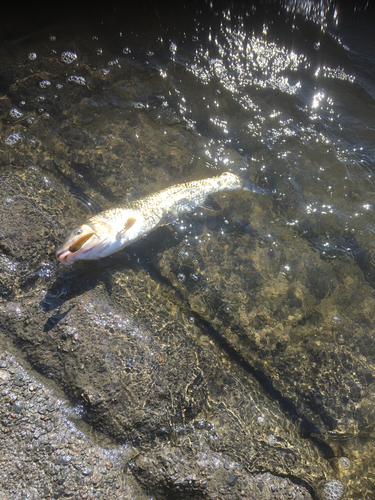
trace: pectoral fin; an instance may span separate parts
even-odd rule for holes
[[[135,223],[137,219],[134,217],[129,217],[125,222],[122,230],[120,231],[119,232],[116,237],[118,239],[123,236],[124,233],[132,227]]]
[[[218,211],[223,209],[216,199],[212,194],[209,194],[205,199],[200,205],[203,208],[213,211]]]
[[[159,222],[158,221],[158,226],[162,226],[170,224],[173,224],[177,220],[175,216],[170,212],[168,212],[164,214],[163,215]]]

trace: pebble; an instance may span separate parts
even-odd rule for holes
[[[65,455],[67,456],[60,457],[57,463],[60,465],[66,465],[72,460],[72,456],[70,455]]]
[[[17,400],[14,404],[13,409],[15,413],[20,413],[24,407],[24,404],[22,402],[18,401]]]
[[[230,486],[234,486],[236,483],[239,476],[235,473],[231,473],[228,479],[227,480],[227,484]]]

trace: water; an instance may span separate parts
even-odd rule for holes
[[[147,282],[149,296],[158,296],[160,317],[170,315],[197,328],[195,335],[204,348],[222,349],[239,381],[243,373],[254,378],[297,432],[318,445],[322,462],[344,486],[344,498],[371,498],[373,483],[374,342],[374,262],[374,86],[373,25],[366,9],[346,10],[331,3],[290,3],[286,2],[233,6],[208,3],[182,9],[183,15],[156,7],[144,9],[141,23],[136,16],[126,21],[126,12],[108,10],[101,24],[65,24],[1,46],[2,70],[1,177],[66,233],[89,215],[89,210],[100,210],[188,180],[208,177],[240,166],[254,182],[267,189],[268,194],[230,193],[217,196],[224,211],[212,214],[199,210],[183,217],[171,230],[159,230],[129,249],[128,256],[94,264],[90,272],[112,274],[115,303],[122,304],[127,294],[123,276],[130,270]],[[1,276],[4,307],[10,312],[27,291],[74,279],[74,269],[59,269],[53,254],[62,236],[48,220],[33,238],[20,233],[20,220],[33,209],[2,184]],[[48,296],[56,308],[73,295],[67,288]],[[40,228],[42,215],[37,214],[34,223]],[[145,285],[134,286],[134,294]]]

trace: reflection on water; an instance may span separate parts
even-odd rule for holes
[[[241,193],[219,195],[222,213],[206,214],[202,210],[183,216],[171,231],[160,229],[129,250],[134,268],[171,289],[169,294],[156,286],[150,296],[160,296],[160,317],[167,312],[197,327],[205,347],[226,351],[238,385],[242,369],[256,379],[267,396],[276,401],[285,417],[322,449],[331,450],[320,458],[335,478],[325,486],[323,498],[338,498],[343,484],[348,498],[369,498],[373,489],[373,452],[374,308],[373,285],[375,281],[374,255],[374,123],[372,90],[367,82],[374,73],[373,60],[356,61],[357,39],[341,29],[340,9],[327,2],[284,2],[278,5],[217,9],[210,3],[172,28],[168,20],[160,20],[148,31],[138,26],[126,31],[120,16],[113,32],[51,30],[1,50],[5,93],[1,99],[1,177],[24,198],[20,198],[4,184],[0,185],[2,202],[0,248],[2,311],[11,316],[18,298],[35,286],[42,287],[64,277],[64,270],[58,270],[53,253],[62,237],[49,221],[66,231],[87,217],[86,207],[105,207],[128,201],[177,183],[210,176],[239,166],[260,186],[270,188],[268,195]],[[125,299],[128,285],[119,285],[118,266],[125,275],[124,263],[104,263],[116,278],[111,286],[119,305]],[[32,209],[23,199],[28,200],[48,218],[35,214],[36,232],[23,235],[21,222]]]

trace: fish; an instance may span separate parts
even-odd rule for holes
[[[180,214],[190,212],[199,207],[211,210],[219,210],[223,209],[212,194],[217,192],[243,189],[262,193],[263,189],[250,181],[232,172],[225,172],[217,176],[175,185],[140,199],[131,201],[119,206],[104,211],[90,218],[84,223],[73,230],[63,244],[56,252],[56,256],[63,265],[70,265],[79,260],[96,260],[110,255],[145,236],[157,227],[172,224],[177,221]]]

